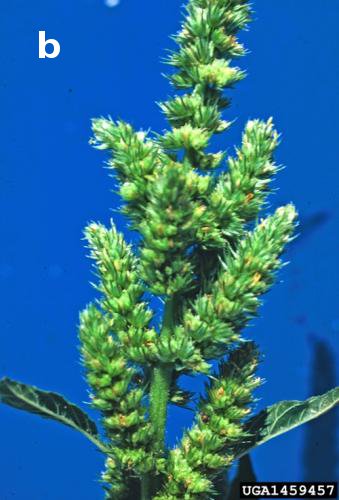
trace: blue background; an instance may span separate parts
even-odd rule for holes
[[[1,227],[0,276],[1,309],[0,316],[0,374],[63,393],[71,400],[86,407],[87,391],[78,359],[77,334],[78,311],[93,298],[94,292],[89,285],[91,270],[82,239],[82,229],[90,219],[108,222],[118,201],[110,191],[112,183],[102,165],[104,155],[88,147],[91,117],[110,114],[130,121],[137,128],[164,129],[165,123],[154,102],[167,98],[169,87],[161,72],[165,70],[160,61],[171,44],[167,37],[178,30],[181,0],[122,0],[120,6],[110,9],[100,0],[1,0],[0,65],[1,132],[0,151]],[[242,38],[251,52],[239,64],[248,70],[249,77],[232,91],[233,105],[226,115],[237,122],[219,144],[229,148],[239,143],[242,128],[248,118],[273,116],[283,140],[276,160],[289,167],[279,174],[276,185],[280,189],[272,198],[272,207],[293,200],[301,214],[300,239],[292,244],[286,257],[291,263],[280,275],[281,283],[266,297],[261,316],[245,334],[258,340],[266,358],[260,371],[267,381],[259,392],[259,407],[283,399],[303,399],[316,392],[322,392],[335,384],[334,360],[338,352],[339,315],[338,304],[338,163],[338,119],[339,3],[333,0],[255,0],[255,21]],[[97,480],[102,465],[102,457],[85,438],[70,429],[6,407],[0,407],[0,499],[37,500],[100,499],[103,495]],[[335,416],[333,412],[318,422],[294,431],[263,446],[252,455],[259,480],[335,479]],[[57,38],[61,44],[61,55],[56,59],[39,60],[38,55],[38,30],[46,30],[48,37]],[[177,424],[187,425],[191,417],[185,411],[170,410]],[[174,428],[170,425],[169,442],[176,440]],[[118,226],[123,229],[124,221],[115,215]]]

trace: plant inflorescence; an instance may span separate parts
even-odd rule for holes
[[[85,234],[97,274],[96,288],[101,296],[81,313],[79,333],[82,359],[92,394],[91,405],[100,412],[105,438],[99,438],[95,425],[79,409],[68,403],[62,409],[55,395],[5,379],[1,386],[2,400],[8,404],[60,420],[84,432],[106,454],[106,467],[102,477],[108,499],[136,498],[161,500],[227,498],[226,470],[256,445],[322,413],[333,406],[338,399],[338,390],[304,402],[282,402],[253,417],[254,390],[262,383],[256,374],[259,356],[256,343],[243,337],[243,330],[251,319],[257,315],[261,297],[270,288],[281,265],[281,254],[293,235],[296,224],[296,210],[290,203],[264,218],[259,217],[271,190],[271,182],[279,168],[273,160],[279,138],[272,121],[251,120],[246,124],[241,144],[231,157],[213,147],[213,137],[226,131],[231,125],[222,114],[231,102],[224,92],[244,78],[245,73],[232,62],[246,53],[236,34],[249,23],[251,10],[247,0],[189,0],[181,29],[174,39],[178,47],[166,60],[172,68],[168,78],[178,94],[159,105],[170,126],[162,135],[136,131],[128,123],[102,118],[93,121],[93,145],[109,152],[109,164],[123,202],[122,212],[129,218],[131,228],[140,234],[139,245],[128,244],[112,223],[110,227],[95,223],[88,224]],[[194,422],[173,449],[168,449],[165,438],[167,411],[169,403],[196,411]],[[194,395],[180,387],[181,375],[206,377],[206,389],[203,394]],[[164,303],[162,320],[158,323],[149,302],[150,293]],[[292,411],[290,418],[286,418],[286,409]]]

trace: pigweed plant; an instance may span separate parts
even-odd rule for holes
[[[238,30],[245,28],[250,18],[250,7],[246,0],[189,0],[181,30],[174,38],[179,48],[166,61],[173,69],[168,78],[179,94],[159,105],[169,122],[169,129],[162,135],[135,132],[129,124],[101,118],[93,121],[94,145],[110,153],[109,166],[118,182],[124,213],[140,236],[138,248],[130,246],[112,224],[109,229],[98,223],[90,223],[85,233],[97,274],[97,289],[102,297],[81,312],[79,332],[81,354],[92,396],[91,403],[100,413],[104,436],[98,432],[96,425],[83,411],[60,396],[4,378],[0,384],[1,400],[9,405],[59,421],[80,431],[96,445],[107,458],[102,480],[107,499],[154,499],[158,500],[231,498],[235,495],[227,484],[227,469],[239,458],[249,471],[248,452],[254,447],[326,412],[339,401],[339,388],[305,401],[283,401],[253,416],[254,391],[262,383],[256,374],[259,356],[256,344],[243,338],[242,333],[249,320],[257,314],[261,296],[270,288],[282,263],[280,257],[296,226],[296,211],[292,204],[280,207],[270,216],[259,220],[259,211],[265,207],[271,180],[279,169],[272,157],[280,139],[271,121],[250,120],[246,125],[240,146],[232,156],[226,158],[227,169],[223,169],[226,153],[211,151],[210,142],[213,136],[227,130],[231,123],[223,119],[223,111],[230,104],[223,92],[245,77],[245,72],[230,63],[246,52],[237,39]],[[195,421],[172,450],[165,443],[167,408],[170,403],[195,411]],[[189,393],[179,386],[182,375],[202,375],[206,377],[206,389],[202,395]],[[162,319],[159,325],[147,299],[151,294],[160,298],[164,306]]]

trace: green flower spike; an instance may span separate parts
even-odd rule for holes
[[[232,500],[246,469],[254,475],[248,453],[252,448],[317,417],[334,407],[339,402],[339,387],[305,401],[282,401],[256,414],[254,392],[261,382],[256,373],[259,356],[257,342],[246,339],[245,326],[258,315],[262,295],[270,289],[283,262],[281,256],[287,243],[293,238],[297,217],[294,206],[289,204],[262,218],[261,211],[267,212],[271,183],[279,170],[273,158],[280,139],[271,121],[250,120],[245,126],[240,146],[231,155],[213,149],[213,139],[228,130],[232,123],[223,116],[230,103],[227,91],[246,76],[234,61],[247,52],[237,39],[239,30],[247,28],[251,11],[248,0],[189,0],[181,29],[174,38],[178,48],[167,59],[171,71],[168,78],[176,94],[158,104],[169,126],[162,134],[134,130],[130,124],[105,118],[93,120],[93,146],[108,153],[108,166],[123,202],[122,211],[139,237],[135,245],[128,244],[112,223],[108,228],[95,222],[86,226],[85,235],[95,270],[98,299],[81,313],[79,330],[80,350],[91,394],[91,405],[99,412],[101,429],[78,407],[57,394],[41,390],[6,378],[0,381],[0,400],[8,405],[58,421],[80,432],[105,455],[105,469],[101,479],[107,500]],[[176,446],[171,449],[166,440],[167,412],[170,403],[179,406],[183,412],[190,410],[195,416],[191,427],[183,430]],[[181,388],[182,375],[205,377],[207,386],[201,395]],[[240,465],[235,482],[229,485],[226,471],[240,458]]]

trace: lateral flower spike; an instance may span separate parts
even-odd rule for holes
[[[85,235],[91,251],[90,257],[94,260],[99,282],[95,287],[103,294],[100,304],[110,320],[112,328],[129,358],[136,362],[144,363],[151,359],[155,348],[156,332],[149,327],[153,314],[143,299],[144,289],[138,271],[139,264],[130,246],[126,244],[122,235],[118,233],[113,223],[109,230],[100,224],[92,223],[85,229]]]
[[[234,450],[239,443],[246,441],[248,434],[243,425],[243,421],[251,411],[251,406],[253,402],[252,392],[260,385],[261,381],[255,374],[258,362],[258,352],[254,343],[247,342],[232,351],[228,359],[220,364],[218,372],[207,386],[205,397],[201,398],[195,424],[189,431],[185,433],[180,446],[171,451],[167,465],[167,474],[170,479],[165,484],[163,491],[156,499],[163,500],[186,498],[208,498],[215,493],[215,487],[211,478],[230,465],[234,459]]]

